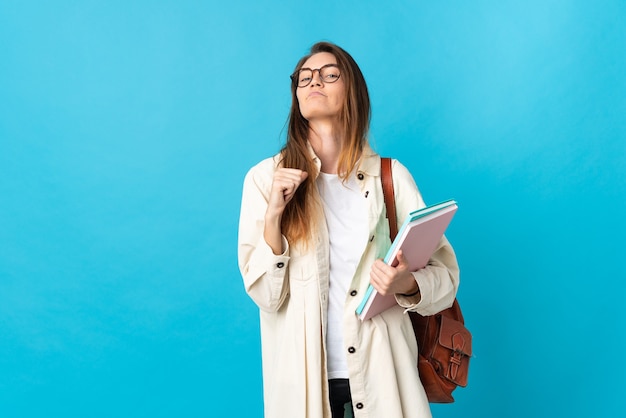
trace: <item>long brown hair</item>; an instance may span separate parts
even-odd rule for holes
[[[367,139],[371,114],[369,95],[365,80],[359,67],[351,55],[338,46],[327,42],[319,42],[312,46],[309,54],[301,58],[297,64],[294,73],[300,69],[306,60],[315,54],[325,52],[333,54],[336,59],[345,87],[344,101],[339,117],[339,134],[342,139],[342,145],[338,160],[338,174],[345,180],[355,168]],[[314,226],[315,212],[317,203],[314,194],[315,187],[314,183],[318,169],[311,157],[308,147],[309,123],[300,112],[299,104],[296,94],[297,82],[291,81],[292,102],[288,120],[287,142],[281,152],[283,166],[287,168],[297,168],[308,172],[309,176],[298,188],[294,196],[285,209],[281,223],[282,231],[290,242],[307,242],[311,235],[311,230]]]

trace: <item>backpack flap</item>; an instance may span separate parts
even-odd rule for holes
[[[458,385],[464,387],[467,385],[467,381],[469,364],[469,358],[472,354],[472,337],[470,333],[461,322],[455,320],[445,316],[441,316],[439,339],[438,359],[440,360],[443,367],[444,377]]]

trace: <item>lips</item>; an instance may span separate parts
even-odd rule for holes
[[[319,96],[324,97],[326,96],[322,93],[318,91],[313,91],[315,92],[311,92],[307,97],[308,98],[317,97]]]

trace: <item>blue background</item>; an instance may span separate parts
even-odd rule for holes
[[[206,417],[263,415],[257,309],[244,292],[236,261],[236,236],[242,179],[249,166],[279,150],[290,103],[288,74],[310,45],[321,39],[337,42],[354,56],[368,80],[373,107],[371,142],[381,154],[397,157],[412,171],[427,203],[456,197],[461,207],[448,232],[462,267],[461,304],[475,340],[469,387],[457,390],[455,404],[433,406],[436,417],[626,416],[624,256],[626,167],[626,1],[369,1],[265,2],[239,1],[0,1],[0,417]]]

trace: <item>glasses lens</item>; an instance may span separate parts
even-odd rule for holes
[[[298,72],[297,79],[298,87],[304,87],[311,83],[313,71],[309,69],[303,69]]]
[[[339,79],[340,75],[340,72],[337,66],[327,66],[326,67],[322,67],[320,70],[320,77],[323,79],[324,83],[331,83],[335,82]]]

